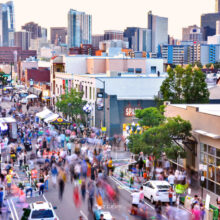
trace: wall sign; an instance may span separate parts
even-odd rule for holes
[[[135,116],[135,111],[141,109],[141,107],[125,107],[124,112],[124,116],[127,117],[131,117]]]

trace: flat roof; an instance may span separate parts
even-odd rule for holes
[[[199,112],[213,115],[220,116],[220,104],[170,104],[170,106],[172,106],[180,108],[187,109],[187,106],[192,107],[198,108],[198,110]]]

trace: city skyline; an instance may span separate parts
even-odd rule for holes
[[[123,30],[127,27],[131,27],[133,26],[145,28],[147,27],[147,15],[148,11],[152,11],[156,15],[168,17],[169,21],[168,31],[169,35],[181,39],[182,32],[182,28],[187,26],[196,24],[200,26],[200,20],[201,14],[215,12],[215,0],[196,0],[192,1],[188,0],[183,1],[181,0],[166,0],[168,1],[158,0],[153,1],[147,0],[138,0],[134,11],[134,4],[129,4],[129,2],[124,0],[119,1],[113,0],[108,5],[104,2],[97,0],[90,1],[84,0],[72,3],[66,0],[62,0],[62,4],[57,5],[47,1],[40,0],[36,1],[14,0],[15,10],[15,19],[16,31],[19,31],[24,24],[31,21],[38,23],[40,26],[48,28],[52,27],[67,26],[67,16],[70,8],[80,11],[82,11],[92,15],[93,22],[92,27],[92,34],[103,34],[105,29],[112,29]]]

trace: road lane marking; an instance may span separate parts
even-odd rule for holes
[[[12,206],[14,210],[15,215],[17,220],[19,220],[19,219],[16,208],[15,207],[12,199],[10,199]]]
[[[7,201],[11,215],[12,219],[15,220],[14,214],[11,207],[9,200],[7,198]]]
[[[84,220],[88,220],[87,216],[85,214],[82,210],[80,210],[80,214],[86,219]]]

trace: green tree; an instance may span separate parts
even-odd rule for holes
[[[60,96],[56,104],[57,107],[59,111],[63,113],[66,117],[69,116],[72,120],[74,122],[78,122],[83,120],[85,115],[84,110],[83,112],[83,107],[86,103],[87,102],[82,100],[83,96],[83,92],[79,92],[75,90],[77,89],[71,89],[71,91]]]
[[[4,72],[0,72],[0,79],[1,85],[4,85],[2,86],[7,85],[7,77],[6,77]]]
[[[162,99],[165,101],[170,101],[173,103],[208,103],[209,101],[209,93],[206,82],[205,83],[206,75],[198,68],[192,68],[192,66],[187,66],[186,68],[180,67],[182,66],[178,66],[174,69],[170,68],[168,71],[168,77],[165,79],[160,88],[160,94],[162,95]]]
[[[139,124],[142,126],[152,127],[160,125],[163,121],[164,123],[165,118],[157,108],[153,107],[149,107],[149,108],[137,110],[135,112],[136,117],[139,119]]]
[[[143,134],[132,134],[129,138],[129,148],[132,152],[136,154],[142,151],[145,153],[153,155],[157,161],[161,157],[162,153],[166,153],[167,157],[170,159],[177,159],[178,156],[185,157],[185,150],[181,143],[185,140],[191,136],[191,125],[189,121],[184,121],[181,117],[165,118],[157,109],[153,108],[149,108],[137,111],[136,117],[141,118],[140,123],[142,123],[150,128],[144,130]],[[156,115],[156,120],[153,119]]]

